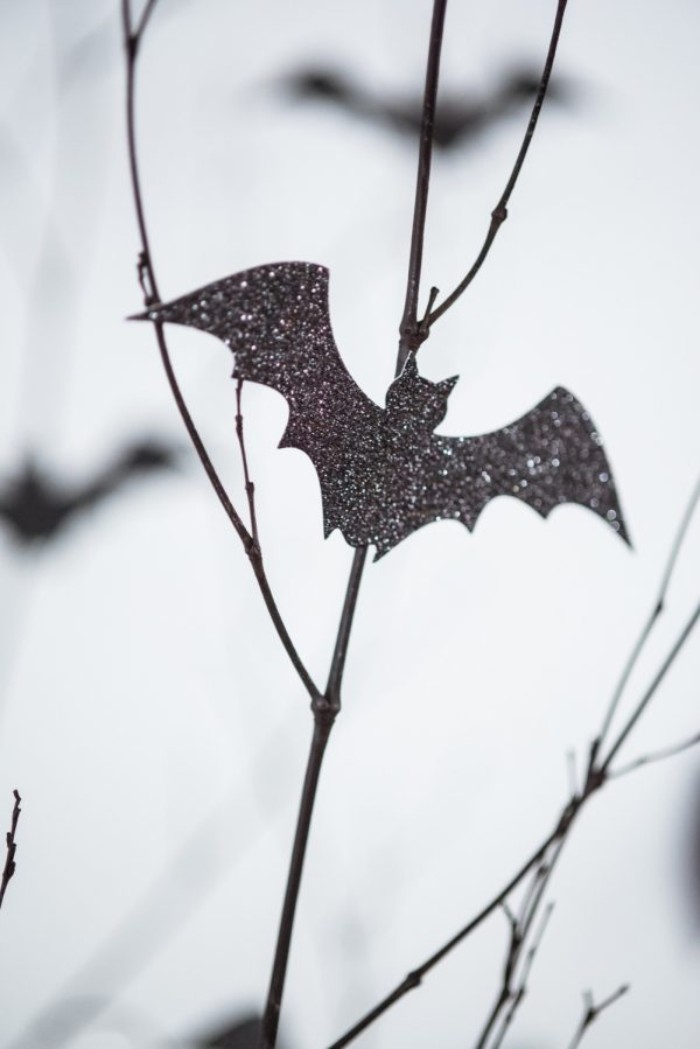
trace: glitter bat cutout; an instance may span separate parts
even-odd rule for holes
[[[471,532],[482,509],[496,496],[510,494],[545,516],[560,503],[572,502],[591,508],[628,542],[607,457],[590,416],[572,394],[559,386],[521,419],[493,433],[471,437],[447,437],[433,432],[446,413],[447,399],[458,377],[434,383],[420,376],[413,355],[387,391],[385,409],[368,398],[347,371],[333,339],[328,306],[328,270],[307,262],[285,262],[257,267],[220,280],[168,304],[157,304],[136,319],[176,323],[214,334],[234,352],[234,378],[263,384],[281,393],[289,405],[289,420],[279,447],[294,447],[308,454],[317,472],[321,489],[326,537],[338,527],[351,547],[374,545],[378,559],[423,525],[446,518],[461,521]]]

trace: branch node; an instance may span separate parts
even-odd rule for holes
[[[407,992],[408,991],[418,988],[422,982],[422,976],[419,970],[412,970],[406,977],[404,981],[404,986]]]

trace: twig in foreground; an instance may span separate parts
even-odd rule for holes
[[[622,985],[619,989],[602,1002],[596,1006],[590,992],[584,992],[584,1013],[578,1028],[569,1046],[569,1049],[577,1049],[590,1026],[597,1020],[601,1013],[616,1002],[629,991],[629,985]]]
[[[2,905],[7,887],[16,870],[16,866],[15,857],[17,848],[16,839],[16,832],[21,810],[21,797],[18,791],[13,789],[14,803],[11,821],[11,826],[6,835],[6,857],[2,876],[0,879],[0,908]]]

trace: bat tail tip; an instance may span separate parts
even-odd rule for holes
[[[631,551],[635,551],[635,546],[624,522],[620,519],[620,526],[618,530],[618,534],[623,541]]]

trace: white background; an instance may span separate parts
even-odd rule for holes
[[[697,4],[571,3],[557,70],[576,91],[572,105],[546,108],[506,224],[481,275],[420,352],[420,367],[433,380],[460,373],[442,432],[466,434],[499,428],[563,383],[588,406],[604,438],[635,547],[631,553],[597,517],[571,505],[544,521],[512,499],[491,503],[472,536],[453,523],[428,526],[366,572],[348,660],[343,707],[323,772],[282,1015],[287,1046],[321,1049],[480,909],[551,827],[567,793],[566,751],[577,749],[579,770],[624,660],[652,605],[668,549],[698,472],[698,276]],[[265,993],[311,722],[306,699],[268,622],[248,564],[193,455],[178,474],[148,480],[86,517],[43,551],[19,550],[6,530],[0,537],[0,811],[8,825],[13,786],[24,796],[16,870],[0,918],[0,1045],[56,1045],[59,1015],[44,1020],[44,1039],[26,1028],[47,1006],[85,995],[104,996],[112,1005],[70,1045],[78,1049],[175,1044],[227,1013],[259,1008]],[[279,89],[280,76],[312,63],[329,63],[378,93],[408,96],[421,91],[430,16],[428,0],[373,2],[160,0],[144,45],[140,69],[138,130],[146,206],[160,288],[167,298],[261,262],[300,258],[329,265],[335,338],[355,379],[380,403],[392,375],[407,263],[416,157],[415,143],[321,104],[292,103]],[[3,336],[0,389],[0,474],[10,478],[28,450],[65,480],[79,482],[134,436],[150,432],[184,442],[149,329],[123,322],[141,306],[123,124],[124,82],[117,0],[0,2],[0,312]],[[510,1042],[512,1049],[551,1049],[569,1044],[587,987],[600,999],[628,981],[633,990],[589,1032],[587,1046],[696,1049],[699,1025],[700,909],[691,874],[691,823],[697,820],[698,757],[692,753],[614,783],[593,802],[573,834],[550,892],[557,905]],[[287,415],[281,396],[250,385],[244,407],[266,564],[280,606],[313,677],[325,678],[352,552],[338,534],[323,542],[318,481],[302,453],[276,449]],[[513,161],[526,119],[524,111],[460,150],[435,156],[423,284],[451,290],[473,259]],[[498,913],[361,1040],[360,1046],[450,1049],[472,1044],[497,989],[508,926]],[[445,91],[485,97],[513,63],[540,67],[555,4],[453,2],[448,13],[442,82]],[[179,375],[207,445],[242,509],[229,356],[219,342],[175,329],[168,335]],[[692,638],[625,753],[630,758],[697,732],[700,644]],[[700,526],[690,532],[658,633],[630,686],[628,709],[640,694],[697,601]],[[154,884],[148,903],[119,943],[112,932]]]

